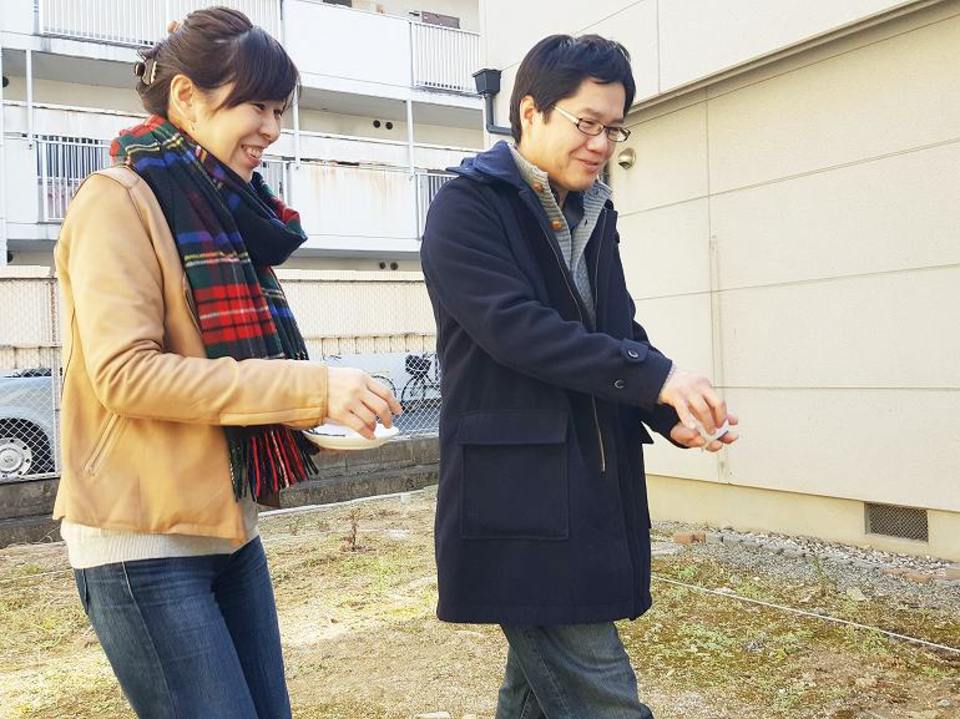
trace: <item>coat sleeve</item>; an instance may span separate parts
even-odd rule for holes
[[[672,361],[650,348],[648,341],[629,339],[618,340],[604,333],[590,332],[581,322],[565,320],[556,310],[540,301],[507,245],[505,229],[495,211],[474,189],[470,180],[452,180],[439,192],[430,209],[421,250],[422,267],[435,302],[463,328],[475,342],[501,364],[555,386],[591,394],[606,400],[650,408],[655,405],[662,385]]]
[[[108,177],[93,175],[84,183],[71,204],[57,248],[57,270],[71,293],[73,317],[67,318],[79,339],[87,373],[100,403],[116,415],[200,424],[249,425],[280,423],[309,428],[322,422],[326,413],[327,367],[306,361],[187,357],[164,350],[164,304],[162,272],[150,237],[128,188]]]

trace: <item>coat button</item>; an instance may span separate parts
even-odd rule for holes
[[[558,219],[552,221],[551,224],[552,229],[556,231],[560,231],[563,227],[563,222]]]
[[[538,182],[534,182],[532,185],[532,189],[537,193],[542,193],[544,190],[544,186],[542,183]]]
[[[616,379],[613,384],[616,389],[620,390],[624,389],[625,385],[625,383],[623,379]]]
[[[637,351],[633,350],[628,350],[627,353],[628,357],[632,359],[637,359],[639,358],[639,354]]]

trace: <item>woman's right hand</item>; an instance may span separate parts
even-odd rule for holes
[[[328,419],[353,429],[368,439],[373,439],[378,418],[386,428],[392,427],[392,416],[402,414],[401,406],[390,390],[361,370],[341,367],[328,367],[327,413]]]

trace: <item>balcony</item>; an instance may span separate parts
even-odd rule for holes
[[[450,175],[430,169],[455,164],[474,150],[430,145],[414,146],[415,172],[411,175],[408,163],[410,148],[405,143],[307,132],[300,138],[304,156],[299,164],[292,157],[293,133],[287,132],[272,148],[276,154],[265,159],[262,171],[269,184],[301,214],[310,238],[300,251],[301,255],[354,256],[365,253],[402,256],[417,253],[428,205]],[[94,109],[35,105],[33,121],[29,123],[26,104],[10,102],[4,108],[8,136],[5,166],[0,177],[7,180],[7,219],[11,230],[10,239],[20,244],[33,240],[53,240],[73,195],[86,175],[109,164],[109,139],[121,128],[139,121],[136,115]]]
[[[480,108],[471,74],[480,67],[480,37],[478,33],[419,22],[407,17],[367,12],[311,0],[218,0],[219,4],[237,8],[282,41],[301,70],[305,85],[335,92],[352,92],[384,98],[407,99],[417,91],[447,94],[447,103]],[[124,49],[149,46],[165,34],[168,21],[210,4],[209,0],[36,0],[36,25],[40,36],[114,46],[91,54],[115,61],[130,51]],[[26,14],[21,5],[31,0],[2,0],[11,4],[17,18]],[[17,22],[11,18],[15,31],[26,31],[25,18]]]
[[[166,27],[171,19],[181,18],[193,11],[210,5],[209,0],[37,0],[37,8],[39,33],[43,35],[138,47],[151,45],[167,34]],[[235,8],[245,13],[254,23],[263,27],[274,36],[279,36],[280,24],[280,2],[276,0],[219,0],[217,4]]]

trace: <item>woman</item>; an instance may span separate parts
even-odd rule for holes
[[[139,717],[267,718],[290,717],[274,598],[256,525],[256,501],[271,502],[282,488],[308,477],[311,446],[298,431],[331,419],[371,437],[378,419],[388,426],[400,407],[393,396],[363,372],[308,363],[303,340],[271,267],[284,261],[305,239],[297,214],[272,196],[255,170],[265,149],[279,137],[283,111],[299,85],[298,71],[280,45],[238,11],[216,8],[192,13],[137,63],[138,90],[150,119],[118,136],[110,150],[118,165],[87,178],[70,207],[55,254],[68,322],[62,414],[62,477],[55,507],[84,607],[126,695]]]

